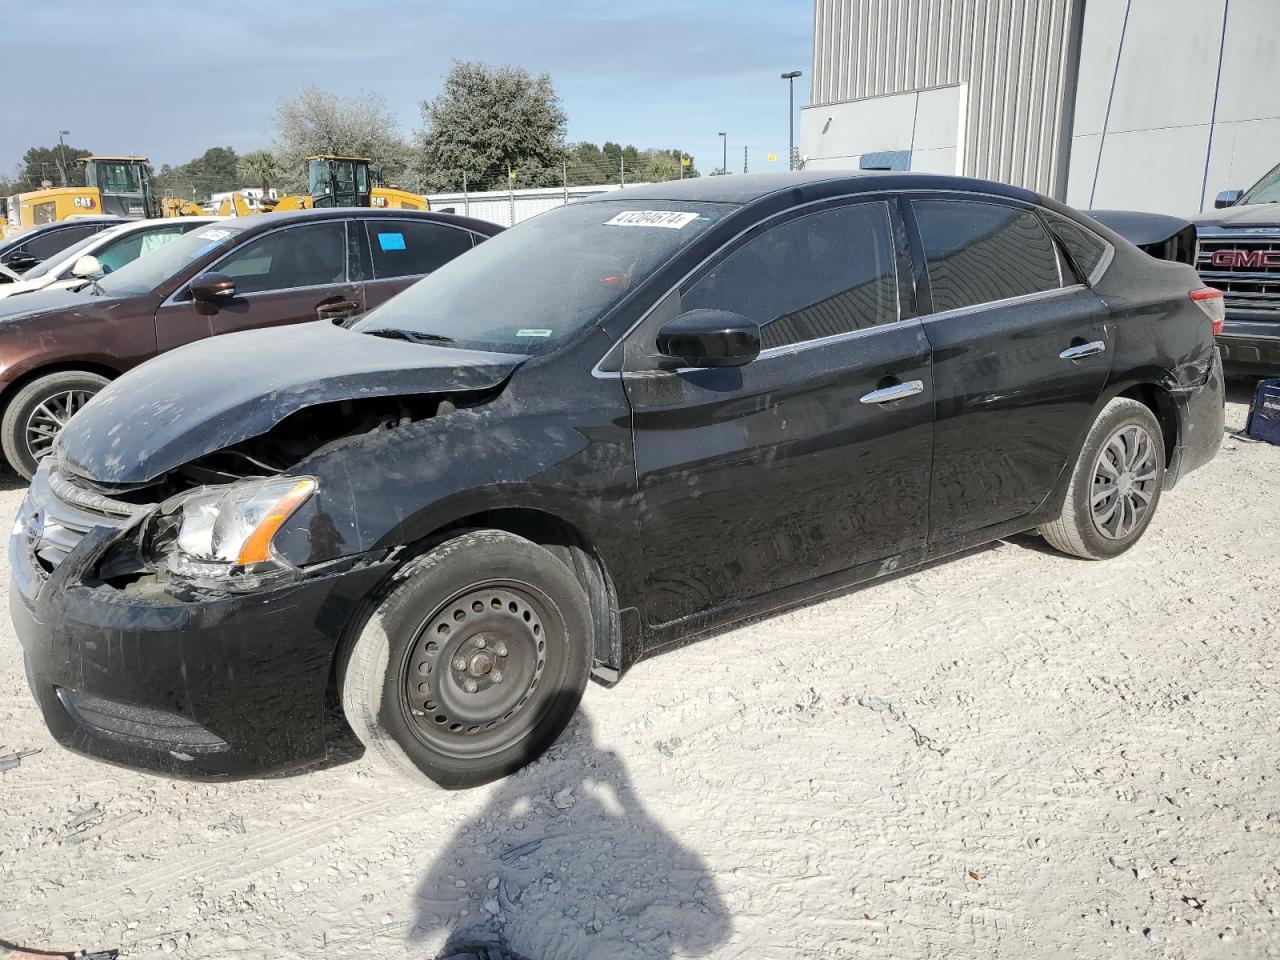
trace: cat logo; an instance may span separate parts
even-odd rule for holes
[[[95,206],[95,199],[91,196],[76,196],[73,200],[74,207],[85,209],[93,209]]]
[[[377,208],[385,208],[387,205],[387,197],[373,196],[370,200],[370,206]]]

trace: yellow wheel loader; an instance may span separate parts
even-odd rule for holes
[[[308,195],[291,195],[280,198],[271,209],[280,211],[315,208],[348,207],[371,207],[389,209],[406,209],[429,210],[429,202],[425,197],[405,191],[371,184],[370,171],[371,161],[367,158],[330,155],[319,155],[306,158],[308,169]]]

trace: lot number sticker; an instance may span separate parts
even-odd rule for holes
[[[378,237],[381,250],[386,251],[401,251],[406,250],[406,243],[402,233],[396,232],[394,233],[379,233]]]
[[[680,229],[696,219],[700,215],[690,212],[664,211],[625,211],[606,221],[606,225],[641,227],[656,227],[674,229]]]

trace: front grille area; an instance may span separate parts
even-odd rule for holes
[[[98,526],[106,526],[118,529],[130,523],[136,515],[151,508],[118,501],[86,488],[54,467],[45,475],[46,483],[41,485],[39,475],[33,487],[33,515],[28,516],[26,525],[35,555],[47,572],[59,565],[89,531]]]
[[[1201,236],[1198,245],[1196,262],[1197,270],[1205,283],[1223,291],[1227,309],[1280,314],[1280,233],[1270,236],[1250,233],[1246,235],[1206,234]]]
[[[173,713],[125,704],[92,696],[64,687],[57,687],[57,694],[64,707],[81,722],[113,737],[143,742],[148,745],[194,752],[207,752],[227,749],[227,742],[198,723]]]

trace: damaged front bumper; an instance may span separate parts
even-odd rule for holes
[[[249,777],[306,763],[324,755],[327,694],[335,655],[343,636],[391,565],[385,558],[359,557],[316,566],[289,583],[247,593],[149,591],[141,595],[100,582],[94,575],[102,556],[131,529],[101,525],[90,528],[55,566],[35,555],[33,529],[56,505],[42,470],[23,504],[10,540],[10,612],[23,648],[31,688],[53,737],[70,750],[112,763],[178,777],[206,779]]]

